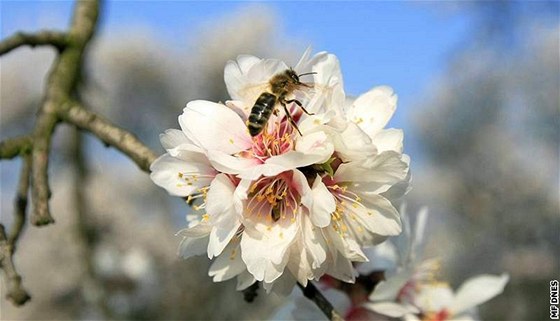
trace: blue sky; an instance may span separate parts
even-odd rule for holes
[[[325,50],[336,54],[341,62],[347,92],[354,95],[364,92],[375,85],[385,84],[393,87],[399,96],[399,109],[390,125],[402,128],[408,127],[407,116],[424,91],[444,68],[453,49],[460,45],[468,31],[469,18],[467,10],[452,11],[449,4],[430,2],[300,2],[292,1],[270,2],[198,1],[109,1],[104,7],[100,37],[136,26],[143,26],[161,36],[169,42],[180,46],[189,40],[182,35],[211,20],[219,21],[219,17],[257,5],[267,6],[275,13],[279,21],[279,32],[284,40],[297,39],[297,43],[307,43],[318,51]],[[37,30],[43,28],[65,28],[68,23],[73,3],[66,1],[1,1],[0,5],[2,24],[2,38],[18,30]]]

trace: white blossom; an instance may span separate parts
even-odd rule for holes
[[[293,102],[287,106],[298,128],[291,124],[281,108],[271,116],[262,132],[252,138],[248,132],[246,122],[255,101],[262,92],[269,90],[267,80],[289,68],[283,61],[242,56],[226,65],[224,76],[231,100],[223,104],[200,100],[189,102],[179,118],[180,130],[168,130],[160,138],[167,152],[153,163],[151,168],[153,181],[174,195],[186,197],[200,213],[187,215],[188,227],[177,234],[184,237],[178,253],[185,258],[206,253],[214,261],[209,272],[215,282],[238,277],[238,289],[242,289],[257,281],[262,282],[265,289],[288,293],[296,282],[306,285],[309,280],[317,280],[326,273],[346,282],[353,282],[356,275],[352,262],[368,261],[361,247],[377,244],[401,231],[400,215],[391,203],[405,193],[409,181],[408,158],[402,154],[402,132],[383,128],[395,110],[396,98],[387,87],[376,88],[353,101],[346,99],[338,60],[334,55],[322,52],[313,56],[307,51],[294,68],[294,72],[309,78],[309,89],[296,90],[285,99],[296,99],[312,114],[307,115]]]

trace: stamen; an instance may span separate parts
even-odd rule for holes
[[[254,215],[258,217],[262,215],[266,216],[266,221],[272,224],[280,219],[285,219],[289,216],[294,220],[299,208],[299,197],[296,193],[290,186],[288,182],[292,178],[286,174],[282,174],[275,177],[262,177],[252,184],[250,188],[247,210],[248,215]]]

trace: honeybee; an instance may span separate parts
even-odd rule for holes
[[[262,92],[254,104],[247,121],[247,125],[250,135],[254,137],[263,131],[273,112],[276,116],[277,111],[275,108],[278,102],[283,108],[286,116],[292,125],[298,132],[301,136],[301,133],[287,108],[287,104],[294,103],[300,107],[306,114],[311,115],[303,106],[301,102],[296,99],[286,99],[290,94],[303,87],[311,88],[313,86],[300,82],[299,78],[304,75],[315,74],[315,72],[306,73],[298,75],[294,70],[290,68],[280,73],[274,75],[268,82],[268,91]]]

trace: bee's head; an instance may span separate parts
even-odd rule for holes
[[[296,84],[300,84],[299,76],[297,74],[294,70],[290,68],[291,69],[286,70],[286,74],[292,82]]]

